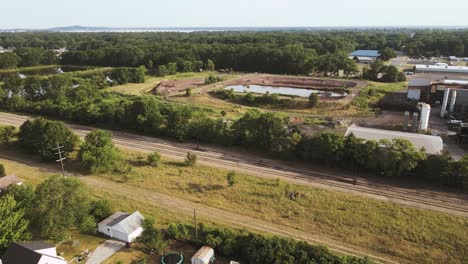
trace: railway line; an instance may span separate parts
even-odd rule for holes
[[[179,159],[183,158],[188,151],[196,153],[201,163],[216,167],[234,170],[265,178],[277,178],[287,181],[323,188],[353,193],[418,208],[429,209],[462,216],[468,217],[468,195],[462,194],[394,186],[382,183],[369,182],[368,180],[343,173],[324,171],[279,161],[221,150],[210,147],[204,147],[200,148],[196,145],[188,143],[180,143],[122,132],[112,131],[114,143],[118,146],[144,152],[152,152],[157,151],[164,155]],[[6,113],[0,113],[0,123],[19,126],[29,117]],[[67,124],[78,136],[83,137],[94,128],[84,126]]]

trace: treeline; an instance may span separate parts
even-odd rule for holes
[[[468,182],[468,157],[457,163],[446,155],[433,157],[431,159],[444,159],[441,163],[450,164],[437,170],[431,170],[431,175],[419,173],[436,164],[425,162],[429,159],[425,153],[415,149],[409,142],[400,140],[389,142],[364,141],[355,138],[326,133],[311,137],[303,134],[299,128],[289,124],[288,120],[274,113],[263,113],[257,110],[248,111],[240,118],[231,122],[225,121],[221,112],[218,118],[212,118],[207,114],[214,115],[211,109],[197,107],[168,102],[152,96],[145,97],[137,96],[128,97],[116,94],[103,92],[89,82],[73,88],[69,82],[63,82],[44,97],[31,98],[29,93],[12,93],[2,89],[2,101],[1,108],[10,111],[22,112],[62,119],[77,123],[130,131],[156,136],[162,136],[184,141],[188,140],[230,146],[240,146],[257,150],[282,158],[295,159],[331,166],[370,172],[387,177],[405,177],[426,178],[438,182],[444,182],[460,188]]]
[[[88,96],[84,93],[95,93],[97,88],[102,89],[110,86],[129,83],[141,83],[145,82],[146,68],[143,66],[136,68],[121,67],[110,70],[93,70],[84,74],[77,72],[58,74],[44,77],[42,76],[31,75],[23,79],[16,72],[0,75],[0,81],[5,82],[1,90],[0,88],[0,97],[5,98],[11,98],[10,103],[21,103],[22,99],[33,102],[48,100],[56,102],[63,102],[68,100],[68,96],[79,100],[81,96]]]
[[[267,236],[255,234],[248,232],[233,231],[228,229],[214,228],[208,227],[200,224],[198,232],[199,236],[197,240],[193,238],[194,229],[193,226],[171,223],[166,231],[168,238],[189,242],[198,246],[207,245],[213,248],[218,255],[246,263],[259,264],[282,263],[286,264],[309,263],[360,264],[373,263],[367,259],[347,256],[338,256],[330,252],[327,248],[319,246],[313,246],[302,241],[298,241],[272,236]]]
[[[60,60],[57,54],[52,50],[45,49],[41,47],[37,48],[25,48],[27,47],[15,49],[13,52],[8,52],[0,53],[0,69],[14,68],[19,66],[23,67],[30,66],[45,65],[49,65],[58,64]]]

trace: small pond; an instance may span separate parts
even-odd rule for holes
[[[291,96],[296,96],[309,98],[310,94],[315,93],[319,95],[326,95],[330,97],[342,97],[348,95],[344,92],[341,92],[320,90],[308,89],[288,87],[278,87],[258,85],[231,85],[224,88],[225,90],[229,90],[233,89],[234,92],[241,93],[248,93],[267,94],[267,93],[271,94],[275,94]]]

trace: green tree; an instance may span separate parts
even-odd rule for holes
[[[152,152],[154,153],[150,153],[147,158],[147,163],[151,166],[156,167],[160,166],[161,162],[161,157],[159,153],[157,152]]]
[[[229,188],[230,187],[235,186],[233,185],[237,182],[236,178],[236,174],[235,171],[231,171],[227,173],[226,178]]]
[[[18,66],[20,59],[15,53],[11,52],[3,52],[5,53],[0,53],[0,69],[14,68]]]
[[[112,141],[111,135],[109,132],[102,130],[92,130],[85,138],[85,142],[81,145],[79,153],[78,158],[82,164],[89,172],[93,173],[102,173],[109,172],[114,170],[121,159],[119,151],[115,147]]]
[[[94,218],[95,222],[99,222],[105,219],[111,215],[112,213],[110,202],[106,200],[92,200],[90,204],[89,214]]]
[[[8,144],[12,143],[14,138],[16,134],[16,128],[13,126],[0,126],[0,142],[3,144]]]
[[[205,69],[208,71],[214,71],[215,69],[215,63],[212,61],[214,60],[208,59],[206,63]]]
[[[311,93],[309,97],[309,103],[308,101],[309,107],[313,108],[317,106],[319,102],[319,99],[318,94],[314,93]]]
[[[20,208],[12,195],[7,194],[7,195],[0,196],[0,251],[2,251],[8,247],[12,241],[14,242],[29,238],[28,228],[29,226],[29,221],[24,218],[25,214],[24,209]]]
[[[169,74],[169,72],[168,68],[164,65],[160,65],[157,67],[156,74],[157,76],[162,77],[163,77]]]
[[[20,147],[33,153],[39,154],[42,159],[47,160],[56,160],[57,158],[56,151],[57,143],[63,146],[64,156],[68,156],[69,153],[73,151],[79,139],[70,129],[66,127],[64,123],[59,121],[53,121],[42,118],[38,118],[26,121],[20,128],[18,135],[18,143]]]
[[[171,62],[167,64],[167,68],[168,72],[169,75],[173,75],[177,73],[178,69],[177,63],[173,62]]]
[[[41,233],[44,237],[59,241],[63,239],[67,231],[73,227],[79,227],[88,215],[88,198],[84,184],[76,178],[64,177],[56,175],[49,178],[37,186],[36,193],[35,214],[39,216],[35,219]]]
[[[191,152],[187,152],[187,154],[185,158],[184,164],[187,166],[192,166],[196,165],[198,157],[197,155]]]
[[[148,217],[144,219],[143,219],[141,224],[142,224],[143,231],[138,240],[143,244],[147,251],[152,252],[153,250],[157,252],[158,254],[162,254],[163,253],[165,248],[167,247],[168,243],[164,238],[161,232],[157,230],[154,226],[155,222],[154,219]]]
[[[380,51],[380,59],[387,61],[393,58],[397,57],[396,51],[391,48],[387,47]]]

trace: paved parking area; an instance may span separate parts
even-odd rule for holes
[[[125,243],[120,241],[112,240],[106,240],[103,244],[99,245],[92,253],[91,256],[86,263],[89,264],[99,264],[103,262],[108,258],[117,252],[125,246]]]

